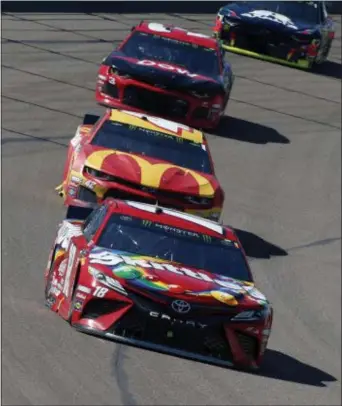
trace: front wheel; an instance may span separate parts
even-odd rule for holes
[[[53,253],[52,253],[50,266],[46,279],[44,297],[45,295],[45,302],[48,307],[51,307],[49,301],[50,297],[49,294],[51,287],[53,276],[53,268],[55,259],[56,251],[56,247],[54,247]]]

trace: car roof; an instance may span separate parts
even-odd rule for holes
[[[109,206],[112,213],[118,212],[129,215],[137,215],[154,222],[161,222],[176,227],[181,227],[190,231],[198,232],[202,234],[211,236],[222,239],[227,239],[234,242],[238,242],[237,236],[232,229],[226,226],[223,226],[216,222],[200,217],[172,209],[162,207],[155,205],[133,201],[124,201],[110,198],[105,201],[113,202]],[[157,210],[161,210],[160,214]]]
[[[142,113],[138,113],[129,111],[112,109],[108,113],[108,120],[133,125],[142,128],[163,133],[188,140],[195,143],[202,144],[204,141],[204,136],[201,131],[167,120]]]
[[[135,26],[136,31],[148,33],[158,35],[163,37],[175,39],[184,42],[198,45],[203,47],[217,50],[219,47],[218,41],[216,39],[204,34],[196,32],[190,32],[180,27],[175,26],[170,24],[164,24],[153,22],[142,21],[136,28]]]

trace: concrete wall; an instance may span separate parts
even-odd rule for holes
[[[89,13],[93,12],[102,13],[190,13],[196,14],[215,13],[222,6],[229,3],[229,1],[214,1],[210,0],[204,1],[168,1],[164,0],[154,1],[147,1],[142,0],[138,1],[48,1],[2,1],[2,12],[37,12],[46,13],[50,12],[63,13]],[[327,3],[330,14],[342,14],[342,1],[331,1]]]

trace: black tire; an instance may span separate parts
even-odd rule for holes
[[[324,50],[323,53],[322,57],[323,61],[321,62],[325,62],[328,57],[332,44],[332,40],[330,39],[326,45]]]
[[[80,274],[80,265],[78,265],[73,286],[72,298],[67,320],[69,324],[71,324],[71,320],[72,314],[74,307],[76,291],[76,286],[77,286]]]
[[[49,300],[48,299],[48,293],[51,287],[52,279],[52,272],[53,266],[55,259],[56,250],[56,246],[55,245],[54,250],[51,258],[51,262],[49,271],[45,288],[44,297],[45,295],[45,301]]]

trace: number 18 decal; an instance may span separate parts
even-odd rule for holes
[[[93,296],[101,298],[105,297],[105,296],[109,290],[108,288],[104,288],[104,287],[97,286],[94,291]]]

